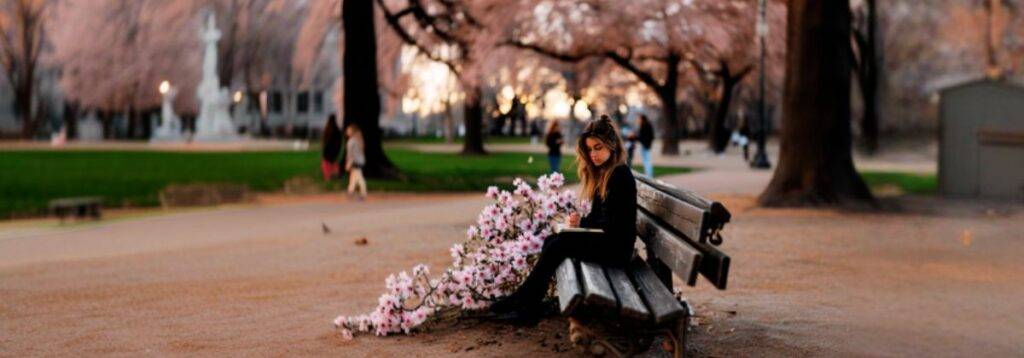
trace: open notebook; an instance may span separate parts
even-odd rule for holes
[[[589,228],[573,227],[567,227],[563,225],[558,225],[555,230],[556,233],[586,233],[599,234],[604,233],[602,229]]]

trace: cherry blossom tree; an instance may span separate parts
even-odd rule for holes
[[[47,11],[52,5],[50,0],[1,0],[0,5],[0,60],[8,83],[13,90],[15,96],[14,105],[15,113],[22,122],[22,137],[31,138],[39,121],[33,114],[32,106],[38,80],[40,57],[43,49]]]
[[[49,26],[54,50],[47,57],[48,64],[61,69],[60,85],[66,99],[87,110],[99,110],[107,128],[105,134],[110,135],[109,120],[114,113],[124,114],[129,120],[129,137],[148,137],[149,121],[144,114],[159,106],[160,96],[156,86],[166,79],[179,89],[194,89],[199,79],[199,63],[202,52],[198,32],[205,15],[213,11],[221,19],[218,23],[228,33],[220,42],[219,60],[221,81],[231,87],[244,87],[251,95],[272,85],[270,79],[283,76],[285,84],[290,84],[293,71],[290,55],[305,11],[298,3],[281,0],[222,0],[215,2],[192,0],[167,1],[147,0],[74,0],[61,2],[54,8],[54,19]],[[195,113],[196,96],[177,96],[175,106],[183,113]],[[90,33],[93,41],[81,41],[82,33]]]
[[[377,0],[387,24],[401,40],[432,60],[445,64],[457,78],[463,93],[463,113],[466,132],[462,154],[486,154],[483,144],[483,101],[484,95],[483,74],[489,60],[497,60],[501,58],[496,49],[495,33],[492,28],[501,27],[498,22],[507,19],[504,2],[497,0]]]
[[[509,34],[510,44],[561,60],[573,62],[592,57],[603,57],[631,73],[658,97],[661,107],[661,136],[664,143],[663,154],[678,154],[678,100],[686,66],[704,74],[698,78],[713,78],[721,93],[714,123],[724,122],[735,87],[751,69],[754,51],[753,30],[755,10],[749,3],[738,1],[691,1],[645,0],[626,3],[611,1],[557,1],[520,1],[522,8]],[[781,5],[772,1],[771,21],[780,21]]]
[[[193,70],[199,63],[197,30],[198,25],[189,8],[178,3],[151,1],[96,0],[63,2],[57,7],[52,32],[53,52],[47,60],[61,69],[60,86],[66,99],[85,109],[99,110],[105,123],[105,136],[112,136],[109,125],[112,113],[124,113],[129,119],[129,135],[138,135],[139,129],[149,122],[141,118],[141,111],[158,107],[161,99],[156,86],[162,81],[169,79],[176,88],[193,88],[198,82],[198,71]],[[194,96],[177,96],[177,104],[186,108],[194,107]],[[94,41],[81,41],[82,33],[89,33]]]

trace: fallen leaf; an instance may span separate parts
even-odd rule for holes
[[[363,237],[356,239],[354,242],[355,244],[360,246],[364,246],[368,244],[368,239],[364,237]]]
[[[960,234],[959,238],[964,247],[969,247],[971,244],[973,239],[973,235],[971,231],[966,229]]]

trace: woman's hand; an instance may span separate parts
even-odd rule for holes
[[[574,212],[569,214],[566,220],[566,223],[568,227],[579,227],[580,222],[580,218],[579,214]]]

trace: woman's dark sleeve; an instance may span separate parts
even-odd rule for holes
[[[636,197],[636,187],[635,180],[629,168],[624,165],[617,166],[610,179],[603,208],[605,220],[603,230],[608,237],[618,243],[621,239],[623,246],[627,241],[630,248],[636,237],[637,204]]]

